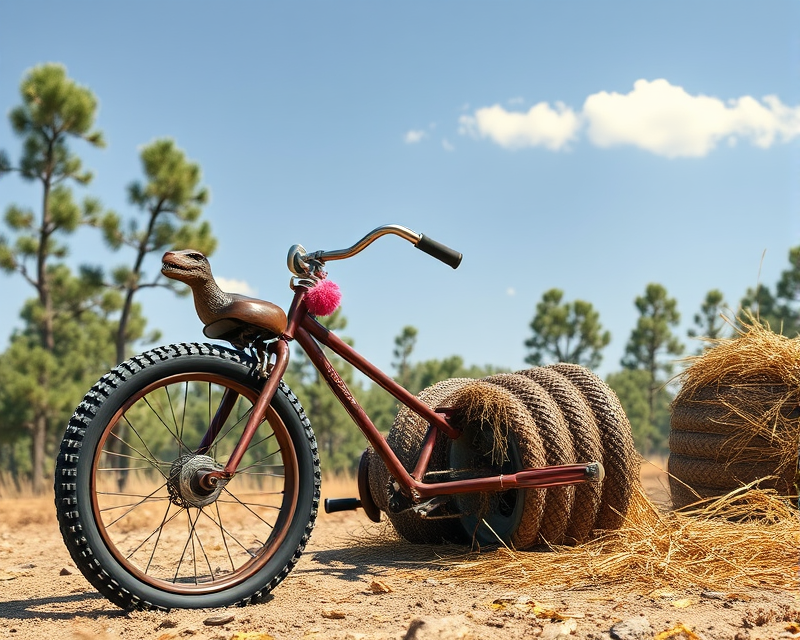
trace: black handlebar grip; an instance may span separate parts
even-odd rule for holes
[[[437,259],[450,266],[454,269],[458,267],[462,259],[462,254],[421,234],[419,242],[415,246],[419,249]]]

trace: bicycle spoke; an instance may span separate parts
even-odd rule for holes
[[[220,533],[226,553],[231,564],[231,572],[235,571],[235,567],[233,559],[230,550],[228,546],[227,541],[225,534],[225,530],[222,524],[222,519],[221,514],[219,509],[219,505],[217,501],[215,501],[214,504],[216,510],[219,529]]]
[[[130,559],[138,550],[142,548],[147,541],[155,535],[157,534],[160,539],[160,532],[163,531],[165,525],[169,524],[172,521],[179,516],[182,510],[180,508],[173,516],[166,520],[162,520],[162,523],[157,526],[142,542],[129,553],[126,559]],[[171,508],[168,505],[167,514]]]
[[[216,457],[217,453],[217,448],[220,442],[226,437],[235,429],[247,418],[249,419],[249,417],[252,412],[252,406],[247,411],[222,434],[217,436],[212,447],[213,451],[213,456]]]
[[[254,557],[254,554],[234,535],[227,528],[223,527],[221,520],[217,521],[210,515],[203,510],[203,515],[209,519],[213,523],[219,527],[224,533],[244,551],[251,557]],[[228,549],[227,544],[226,545],[226,549]],[[223,540],[225,539],[223,535]],[[232,564],[233,561],[231,557]]]
[[[99,468],[95,471],[100,472],[116,472],[125,471],[144,470],[148,470],[152,468],[152,466],[145,467],[124,467],[112,468],[114,467],[108,468]]]
[[[148,407],[168,432],[178,444],[179,449],[183,449],[190,450],[182,441],[175,432],[172,431],[170,427],[152,405],[150,399],[146,396],[141,399]],[[169,393],[165,388],[165,393],[169,399]]]
[[[273,505],[253,502],[245,502],[237,499],[233,500],[225,500],[220,498],[216,501],[225,504],[238,504],[247,507],[247,506],[258,507],[280,511],[281,507]]]
[[[120,442],[139,455],[139,459],[151,464],[153,468],[157,469],[166,480],[166,475],[161,471],[160,466],[167,463],[161,461],[152,453],[144,440],[136,430],[126,416],[122,416],[124,420],[141,441],[150,457],[143,454],[135,447],[124,439],[119,436],[115,431],[111,431],[109,435],[113,437]],[[122,457],[136,460],[136,457],[104,449],[102,452],[111,457]]]
[[[278,466],[282,467],[284,465],[273,465],[261,464],[274,456],[281,453],[280,449],[272,453],[268,454],[260,459],[238,470],[237,469],[237,473],[241,473],[245,472],[250,469],[256,467],[269,467],[273,466],[278,467]]]
[[[209,578],[213,583],[214,577],[214,573],[209,559],[204,546],[200,537],[195,528],[194,534],[201,551],[208,567],[209,573]],[[195,573],[195,584],[198,584],[197,571],[197,564],[196,553],[193,541],[192,545],[193,549]],[[199,513],[198,516],[204,512],[202,507],[198,509]]]
[[[184,410],[183,409],[181,424],[179,430],[179,441],[183,442],[183,431],[185,422],[186,412],[186,408],[188,405],[188,393],[189,385],[187,380],[184,384],[184,398],[183,402]]]
[[[106,525],[106,529],[108,529],[132,512],[136,507],[143,504],[156,493],[165,487],[166,487],[166,482],[152,492],[146,497],[141,500],[137,503],[132,506],[129,510],[114,520],[110,523]]]
[[[190,543],[193,541],[192,532],[200,515],[200,510],[198,510],[198,514],[193,523],[191,520],[191,516],[188,509],[185,510],[187,517],[187,523],[189,526],[189,535],[178,562],[173,580],[173,584],[177,583],[178,576],[182,564]],[[195,581],[196,579],[196,569],[195,571]]]
[[[103,492],[97,492],[97,495],[105,495],[135,498],[146,498],[142,501],[129,503],[118,505],[99,508],[99,512],[108,512],[123,508],[140,506],[146,502],[151,502],[149,503],[157,502],[170,501],[168,496],[152,498],[146,496],[122,494],[118,494]]]
[[[166,511],[158,528],[157,527],[158,534],[146,566],[144,570],[146,574],[148,572],[154,558],[160,539],[163,528],[168,521],[167,519],[172,505],[172,503],[168,502]]]
[[[237,503],[243,507],[251,513],[258,519],[271,529],[274,529],[274,526],[265,520],[245,503],[240,500],[226,488],[222,490],[227,494]]]

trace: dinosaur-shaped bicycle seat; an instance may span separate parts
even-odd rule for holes
[[[183,282],[191,288],[197,313],[204,326],[204,334],[211,339],[220,339],[229,341],[238,347],[243,348],[255,338],[270,339],[282,334],[287,327],[287,318],[283,310],[275,304],[241,295],[222,291],[213,277],[208,259],[199,251],[189,249],[180,251],[168,251],[163,255],[161,272],[167,277]]]

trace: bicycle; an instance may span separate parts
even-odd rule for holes
[[[320,497],[320,463],[313,431],[300,402],[282,380],[289,360],[289,342],[296,342],[306,353],[390,473],[387,504],[393,513],[412,512],[421,518],[443,515],[459,518],[457,495],[488,494],[601,481],[604,473],[600,462],[507,470],[508,464],[488,474],[464,469],[450,477],[427,472],[437,441],[458,442],[461,432],[447,407],[432,407],[417,398],[319,323],[309,306],[314,288],[326,280],[325,264],[357,255],[382,235],[395,234],[455,269],[462,254],[400,225],[385,225],[374,230],[346,250],[308,252],[300,245],[291,246],[287,260],[294,294],[287,314],[270,302],[224,293],[216,287],[206,257],[193,250],[166,252],[161,272],[191,286],[206,337],[229,342],[236,348],[194,343],[161,346],[127,360],[103,376],[86,395],[69,422],[57,458],[55,490],[59,526],[73,560],[92,585],[113,603],[125,609],[205,608],[261,602],[295,567],[315,524]],[[410,472],[380,434],[319,346],[328,347],[429,423],[419,457]],[[367,456],[362,456],[358,477],[359,498],[327,501],[328,512],[361,507],[373,521],[381,516],[369,486]]]

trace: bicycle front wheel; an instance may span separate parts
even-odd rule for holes
[[[202,474],[223,468],[241,435],[264,382],[255,372],[255,362],[243,353],[212,345],[184,344],[159,348],[132,358],[104,376],[85,396],[69,423],[58,458],[55,485],[59,525],[72,558],[89,581],[112,602],[123,608],[204,608],[258,602],[288,574],[298,560],[314,525],[319,500],[320,472],[315,437],[296,396],[282,383],[231,481],[206,491],[197,481]],[[215,424],[216,436],[208,448],[199,447],[210,425]]]

